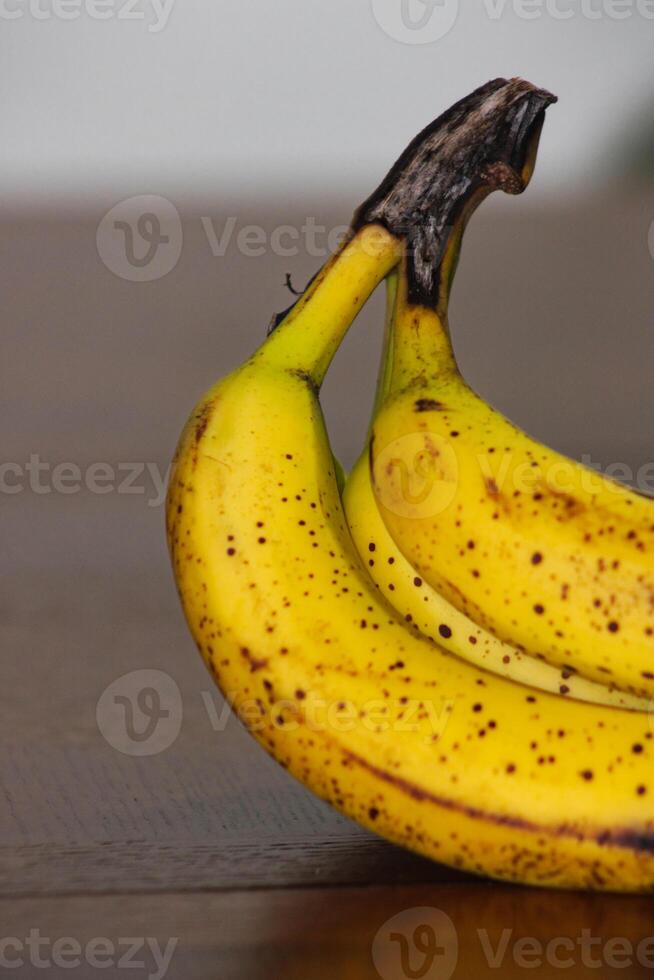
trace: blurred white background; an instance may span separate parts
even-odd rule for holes
[[[654,0],[478,0],[474,4],[447,0],[181,0],[2,0],[0,7],[0,70],[2,78],[0,196],[2,203],[82,205],[97,197],[112,199],[138,193],[160,193],[181,200],[236,193],[264,196],[276,189],[348,188],[365,195],[407,142],[428,121],[475,86],[497,75],[522,75],[560,95],[562,108],[550,112],[533,194],[573,189],[589,177],[600,179],[614,168],[617,141],[642,119],[654,84]]]

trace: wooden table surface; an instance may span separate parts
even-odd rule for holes
[[[2,528],[0,622],[0,973],[15,977],[168,977],[174,980],[336,980],[516,976],[654,976],[654,902],[650,898],[550,893],[480,881],[420,859],[365,832],[315,799],[267,757],[227,711],[192,645],[179,610],[168,566],[157,482],[145,469],[134,492],[41,492],[29,487],[0,497]],[[117,468],[138,459],[162,478],[180,423],[199,391],[258,342],[270,313],[284,305],[283,272],[297,263],[280,257],[267,265],[231,253],[220,263],[210,253],[193,218],[179,268],[159,283],[133,284],[116,279],[97,260],[93,219],[39,221],[33,216],[0,225],[3,284],[3,349],[11,354],[1,377],[3,458],[24,464],[34,452],[50,464],[73,460],[83,469],[101,460]],[[629,383],[639,418],[654,406],[651,370],[652,261],[645,248],[647,224],[641,200],[628,200],[607,221],[612,246],[578,269],[583,282],[597,273],[600,292],[576,300],[583,335],[571,341],[578,371],[584,351],[583,330],[594,333],[585,396],[570,385],[570,350],[541,340],[552,325],[533,291],[552,302],[548,283],[561,280],[575,255],[558,253],[556,242],[576,240],[581,254],[607,231],[590,204],[581,217],[559,212],[535,217],[519,246],[514,222],[506,221],[472,239],[471,253],[490,257],[481,271],[465,266],[479,290],[459,303],[469,325],[461,334],[463,361],[475,368],[480,386],[516,417],[546,439],[580,455],[586,450],[612,458],[625,431],[623,462],[641,464],[651,452],[651,440],[628,424],[628,405],[617,423],[609,401]],[[377,297],[326,395],[338,452],[352,460],[375,379],[366,331],[382,310]],[[172,712],[145,742],[128,737],[126,712],[111,712],[112,695],[118,691],[133,704],[135,730],[147,729],[148,717],[138,717],[138,694],[147,686],[171,699]],[[506,276],[507,256],[523,264],[513,308],[502,298],[505,333],[487,315],[495,277]],[[617,297],[606,313],[608,271],[629,290],[630,335],[608,340],[623,302]],[[522,336],[521,315],[533,307],[535,352]],[[494,325],[502,344],[478,357],[478,343]],[[568,387],[551,410],[546,395],[553,376]],[[514,387],[501,350],[509,347],[517,365]],[[601,365],[616,365],[621,344],[626,381]],[[602,385],[596,420],[583,408]],[[237,335],[227,332],[245,316],[255,325]],[[264,279],[258,295],[245,288],[252,275]],[[223,320],[215,309],[222,296],[231,296]],[[299,259],[298,281],[316,265]],[[141,940],[140,952],[128,953],[128,937]]]

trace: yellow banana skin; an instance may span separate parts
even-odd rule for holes
[[[414,624],[420,631],[445,649],[480,667],[518,683],[573,699],[647,712],[652,708],[651,702],[586,679],[569,670],[556,668],[535,657],[521,652],[476,624],[421,578],[396,545],[381,518],[371,485],[369,455],[367,450],[358,460],[347,479],[343,496],[343,504],[351,534],[358,551],[368,568],[369,574],[381,593],[405,620]]]
[[[410,303],[401,280],[395,326],[394,375],[386,401],[374,422],[372,459],[374,492],[383,520],[405,557],[421,577],[476,623],[524,652],[541,656],[557,668],[572,669],[596,683],[609,684],[643,698],[654,695],[654,502],[532,440],[474,393],[459,374],[450,345],[445,312]]]
[[[349,537],[317,394],[328,363],[356,309],[392,263],[393,241],[384,260],[353,256],[349,245],[331,262],[305,299],[249,361],[218,384],[199,402],[182,434],[171,475],[167,507],[167,529],[174,573],[189,627],[214,678],[259,742],[292,774],[347,815],[392,840],[452,866],[504,879],[542,885],[631,891],[654,889],[654,787],[650,728],[644,715],[533,692],[448,655],[408,626],[378,594]]]
[[[530,687],[589,702],[648,712],[651,706],[649,699],[641,699],[603,684],[597,684],[577,675],[570,669],[558,669],[505,643],[470,619],[420,577],[396,545],[381,517],[371,484],[369,438],[365,449],[348,477],[342,494],[343,504],[352,537],[372,579],[382,594],[405,620],[414,624],[420,631],[445,649],[480,667]],[[394,269],[386,278],[386,311],[383,349],[371,426],[389,394],[393,382],[395,325],[399,280],[398,270]],[[411,497],[419,502],[428,496],[427,483]],[[403,496],[411,495],[410,484],[402,482]]]

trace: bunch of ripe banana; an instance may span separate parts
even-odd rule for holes
[[[654,503],[531,440],[470,390],[457,369],[448,333],[447,305],[465,224],[476,206],[495,188],[519,194],[530,180],[545,110],[554,97],[524,81],[496,79],[460,101],[415,138],[371,197],[357,210],[348,237],[250,359],[201,398],[181,436],[168,492],[168,535],[175,575],[189,626],[216,682],[260,743],[311,790],[363,825],[409,848],[456,867],[513,881],[552,886],[621,890],[654,889],[654,740],[647,707],[654,692]],[[384,278],[388,297],[385,347],[368,444],[344,486],[328,440],[318,399],[321,383],[342,338],[366,299]]]

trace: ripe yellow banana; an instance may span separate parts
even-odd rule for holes
[[[651,782],[651,731],[643,715],[530,691],[449,656],[402,621],[379,595],[353,545],[342,510],[330,447],[318,402],[318,390],[335,349],[365,297],[397,261],[398,234],[368,224],[360,211],[350,239],[254,356],[200,399],[182,435],[171,476],[167,506],[168,539],[179,592],[193,636],[219,685],[261,744],[312,790],[350,816],[392,840],[459,867],[511,880],[549,885],[634,890],[654,889],[654,786]],[[491,155],[528,137],[516,120],[543,95],[525,83],[497,81],[475,92],[431,128],[429,135],[448,125],[451,138],[485,110],[498,137]],[[417,143],[395,172],[396,181],[407,175],[424,145]],[[426,189],[418,181],[416,199],[423,200]]]
[[[359,553],[367,564],[369,573],[383,595],[403,618],[445,649],[480,667],[521,684],[574,699],[647,712],[652,706],[650,701],[580,677],[570,670],[556,668],[505,643],[471,620],[421,578],[396,545],[381,518],[371,485],[368,451],[358,459],[347,479],[343,496],[343,504],[352,537]]]
[[[449,293],[465,224],[484,194],[473,185],[465,186],[451,173],[450,218],[437,230],[430,254],[435,263],[426,262],[421,245],[406,257],[400,275],[384,404],[375,416],[371,440],[372,487],[385,525],[415,573],[467,617],[503,641],[558,668],[645,699],[654,696],[654,502],[531,439],[476,394],[466,384],[457,367],[449,337],[447,314]],[[519,176],[497,173],[497,185],[519,192],[529,180],[535,159],[532,152]],[[393,207],[384,200],[369,212],[379,219]]]
[[[570,669],[558,669],[534,656],[523,653],[478,625],[427,583],[403,555],[382,520],[372,488],[369,460],[369,442],[347,478],[342,494],[343,504],[352,537],[359,553],[367,565],[370,576],[384,596],[403,618],[445,649],[481,667],[525,685],[585,701],[644,711],[650,708],[650,699],[641,699],[616,689],[608,684],[598,684],[577,675]],[[394,269],[386,279],[387,302],[384,344],[373,413],[373,421],[388,395],[392,379],[393,349],[396,304],[398,296],[398,272]]]

